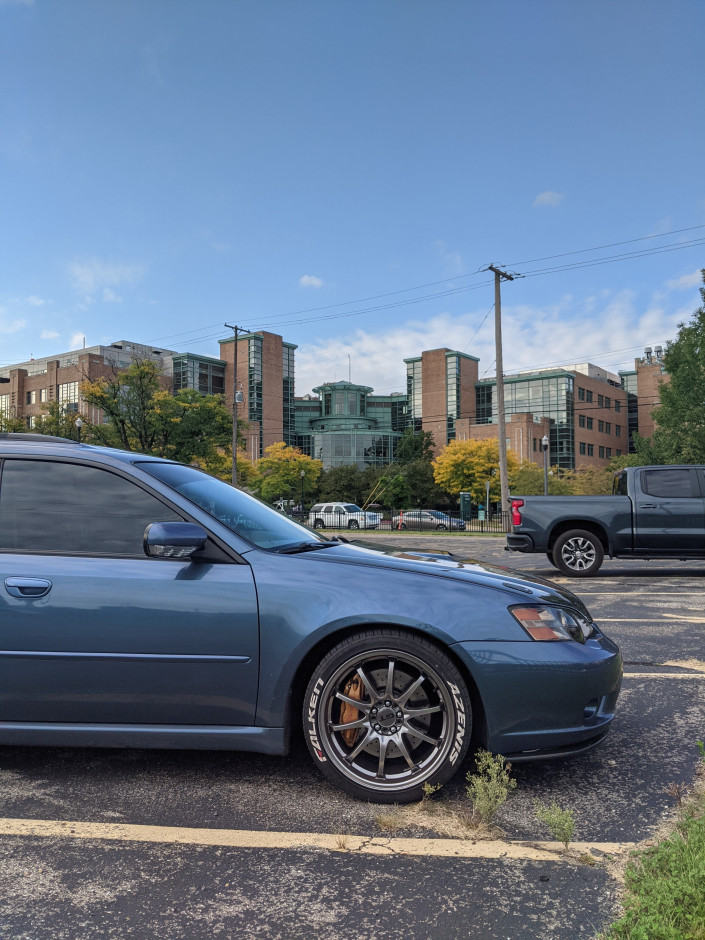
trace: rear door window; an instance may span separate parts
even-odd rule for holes
[[[664,469],[647,470],[643,471],[643,488],[645,492],[654,497],[669,498],[691,498],[700,496],[693,472],[690,468],[662,468]]]
[[[18,552],[103,555],[127,555],[144,557],[143,539],[146,526],[153,522],[179,521],[183,518],[155,497],[134,483],[110,471],[81,464],[47,460],[9,460],[4,460],[0,488],[0,551]]]

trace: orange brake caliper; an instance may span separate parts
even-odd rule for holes
[[[362,698],[363,685],[359,676],[356,674],[349,680],[344,689],[344,695],[359,702]],[[341,704],[339,723],[344,724],[356,721],[360,714],[359,710],[347,702]],[[359,735],[359,727],[341,731],[341,735],[346,745],[352,747],[355,743]]]

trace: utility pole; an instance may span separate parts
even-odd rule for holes
[[[496,356],[496,382],[498,417],[498,434],[501,501],[500,509],[503,512],[509,508],[509,494],[507,460],[504,393],[501,320],[501,294],[500,285],[502,280],[514,281],[514,276],[501,270],[492,264],[486,268],[494,273],[495,283],[495,334]]]
[[[237,350],[238,334],[250,332],[248,330],[225,322],[224,326],[233,330],[234,334],[233,359],[233,420],[232,443],[232,486],[237,487],[237,404],[243,401],[244,397],[237,387]]]

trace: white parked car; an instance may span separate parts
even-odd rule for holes
[[[330,503],[320,503],[313,506],[309,514],[308,524],[315,528],[332,527],[330,528],[367,529],[379,528],[381,513],[366,511],[352,503],[332,502]]]

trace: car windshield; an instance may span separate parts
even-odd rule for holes
[[[140,461],[135,464],[146,472],[165,483],[205,511],[235,533],[260,548],[276,551],[288,546],[300,546],[303,542],[312,543],[327,541],[316,533],[240,490],[198,469],[185,465],[147,461]]]
[[[361,508],[354,504],[345,504],[343,508],[349,513],[362,512]]]

